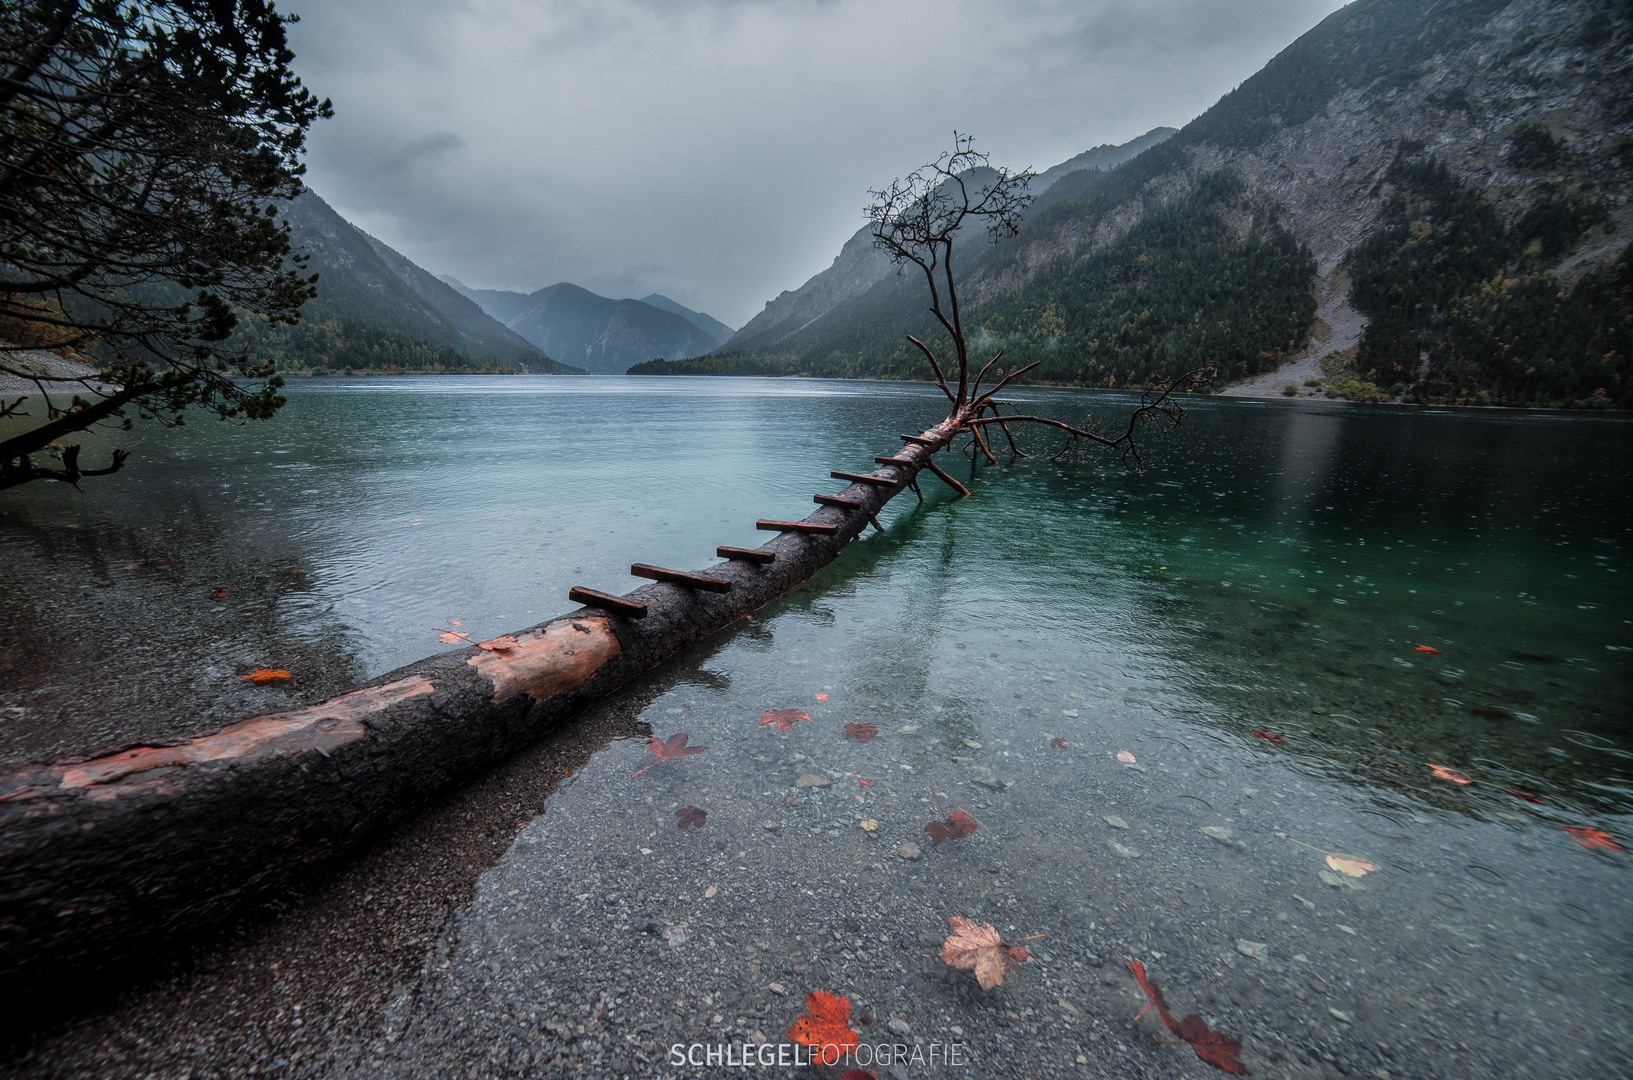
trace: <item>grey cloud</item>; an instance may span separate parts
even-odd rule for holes
[[[1333,0],[1267,0],[1249,5],[1170,0],[1138,5],[1089,0],[578,0],[541,4],[527,0],[330,0],[307,8],[292,34],[299,72],[316,93],[333,97],[338,116],[313,129],[308,180],[344,214],[426,267],[476,285],[530,290],[565,279],[613,296],[661,292],[737,325],[773,296],[823,268],[860,223],[866,190],[910,170],[942,149],[954,127],[969,131],[1004,164],[1044,168],[1098,143],[1126,140],[1160,124],[1182,125],[1339,5]]]

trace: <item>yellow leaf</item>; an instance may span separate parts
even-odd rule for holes
[[[871,832],[876,831],[879,827],[879,822],[874,819],[864,819],[859,824],[861,828],[865,831]]]

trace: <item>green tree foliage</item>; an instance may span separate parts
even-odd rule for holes
[[[300,158],[308,125],[330,111],[290,73],[285,18],[267,0],[19,0],[0,7],[0,317],[41,326],[63,346],[90,352],[104,365],[99,380],[66,407],[41,395],[32,414],[15,401],[1,411],[15,419],[28,416],[27,429],[0,442],[0,488],[45,477],[75,481],[83,472],[41,470],[28,457],[61,437],[134,410],[176,424],[189,406],[203,406],[221,417],[268,417],[283,403],[271,368],[231,342],[241,311],[271,323],[291,323],[312,293],[311,279],[290,256],[287,227],[277,221],[271,203],[299,192]],[[6,368],[16,348],[0,345],[0,368]]]
[[[1080,259],[1064,258],[1039,273],[1019,295],[1000,301],[981,314],[992,347],[1004,348],[1006,363],[1042,362],[1036,377],[1045,382],[1097,386],[1143,385],[1200,367],[1212,368],[1220,380],[1229,381],[1274,368],[1303,343],[1314,312],[1314,261],[1265,208],[1245,204],[1240,180],[1227,172],[1199,175],[1188,195],[1153,210],[1120,239]],[[1228,217],[1245,222],[1240,230]]]
[[[246,328],[246,336],[260,356],[282,371],[299,371],[315,373],[346,372],[509,373],[516,369],[483,356],[475,356],[366,321],[339,316],[306,317],[295,326],[268,328]]]
[[[1614,266],[1588,276],[1568,295],[1544,266],[1557,260],[1606,217],[1603,208],[1578,195],[1539,184],[1536,203],[1506,228],[1487,199],[1433,159],[1413,163],[1399,156],[1383,178],[1395,191],[1386,207],[1386,225],[1353,250],[1345,262],[1352,278],[1352,303],[1371,320],[1349,372],[1354,381],[1379,385],[1405,384],[1406,399],[1428,403],[1551,406],[1633,405],[1633,389],[1628,383],[1629,325],[1633,318],[1626,251]]]

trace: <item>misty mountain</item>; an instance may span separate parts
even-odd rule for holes
[[[471,289],[444,277],[445,282],[477,304],[492,317],[550,355],[563,358],[596,374],[623,374],[631,365],[658,358],[688,359],[711,351],[720,342],[685,316],[635,299],[612,300],[565,281],[529,294],[498,290]]]
[[[893,267],[886,255],[874,248],[869,226],[862,227],[846,242],[832,264],[799,287],[782,293],[724,343],[723,352],[763,350],[796,333],[844,301],[857,297],[892,273]],[[1173,135],[1176,129],[1161,126],[1123,145],[1102,145],[1086,151],[1039,174],[1029,187],[1039,206],[1044,205],[1044,196],[1056,182],[1076,172],[1078,180],[1114,167]]]
[[[1449,0],[1431,6],[1408,0],[1357,0],[1322,21],[1181,131],[1109,171],[1069,170],[1030,209],[1019,235],[965,261],[960,293],[976,355],[1005,350],[1005,364],[1038,363],[1033,379],[1065,385],[1139,387],[1199,367],[1212,368],[1214,388],[1242,382],[1259,392],[1302,394],[1309,378],[1331,396],[1460,404],[1633,406],[1633,189],[1626,164],[1633,148],[1625,88],[1633,21],[1626,6],[1591,0]],[[775,335],[756,334],[791,294],[776,299],[717,354],[662,371],[928,378],[928,367],[902,339],[914,332],[944,350],[946,338],[924,315],[923,283],[890,276],[859,288],[833,288],[834,304],[813,303]],[[854,237],[833,268],[861,255]]]
[[[735,330],[708,314],[692,310],[665,296],[654,293],[640,299],[642,303],[682,316],[716,340],[716,344],[722,344],[732,336]]]
[[[349,223],[313,191],[307,190],[284,207],[294,249],[311,254],[308,270],[318,273],[317,297],[304,305],[299,325],[273,329],[245,327],[260,348],[287,369],[510,369],[549,374],[570,370],[404,256]]]

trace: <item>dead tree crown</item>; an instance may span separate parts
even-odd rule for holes
[[[906,338],[924,355],[952,408],[945,420],[913,440],[933,451],[949,445],[959,433],[969,433],[973,447],[995,462],[984,428],[995,425],[1002,430],[1014,455],[1026,456],[1015,442],[1012,425],[1032,424],[1064,432],[1067,442],[1050,458],[1054,461],[1079,448],[1121,451],[1125,462],[1138,469],[1141,457],[1135,436],[1142,426],[1155,423],[1166,429],[1177,424],[1185,412],[1175,396],[1193,386],[1199,372],[1188,373],[1171,384],[1158,382],[1131,412],[1125,431],[1115,437],[1041,416],[1001,412],[1012,405],[996,395],[1037,367],[1041,360],[1006,373],[996,368],[997,383],[987,390],[981,388],[1004,354],[1000,349],[971,379],[969,350],[953,265],[959,231],[973,221],[984,223],[992,243],[1018,235],[1032,195],[1029,189],[1036,175],[1029,169],[1016,172],[990,165],[988,154],[974,149],[973,137],[955,132],[953,149],[881,190],[871,190],[867,214],[875,243],[903,272],[911,264],[923,273],[929,290],[930,310],[950,339],[952,378],[932,349],[913,334]],[[927,466],[965,496],[969,490],[928,461]]]

